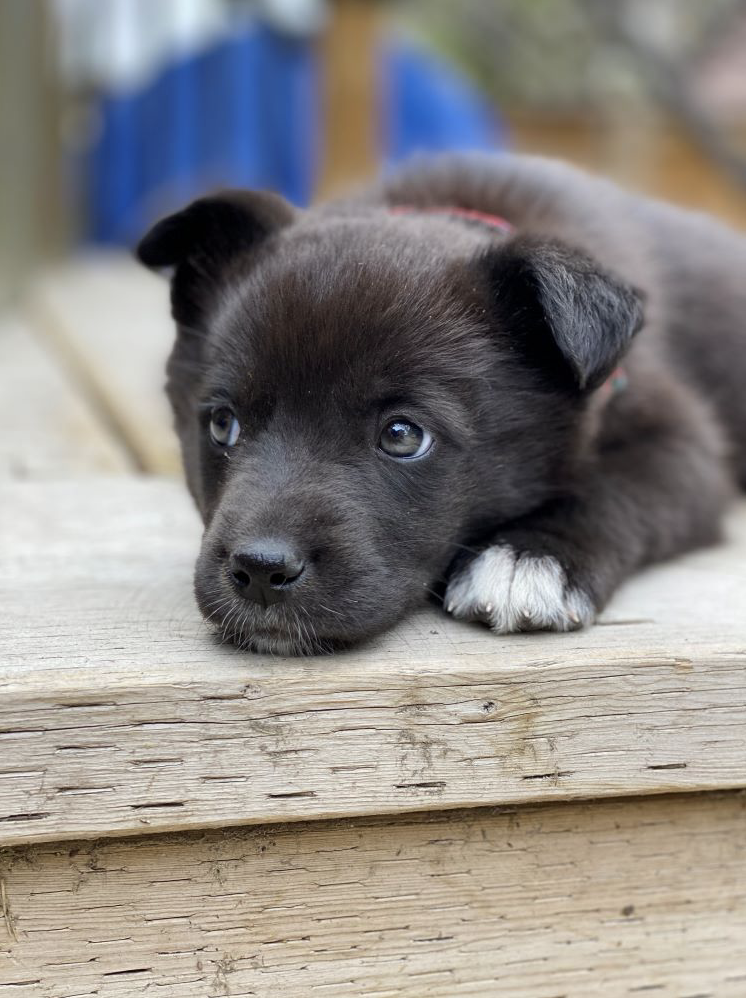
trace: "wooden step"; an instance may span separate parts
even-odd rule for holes
[[[65,370],[52,350],[42,341],[29,323],[18,316],[9,316],[0,321],[0,478],[52,478],[132,472],[136,466],[117,432],[91,401],[71,372]]]
[[[172,998],[220,996],[383,998],[498,998],[592,998],[653,995],[657,998],[742,998],[746,991],[746,795],[734,792],[404,816],[37,846],[8,850],[0,862],[5,868],[4,918],[0,918],[0,994],[9,998],[129,998],[147,993]]]
[[[729,543],[645,572],[622,590],[595,627],[579,634],[496,637],[480,626],[456,622],[432,608],[363,648],[326,658],[275,659],[216,645],[192,601],[191,573],[200,533],[196,516],[179,482],[123,477],[75,482],[10,482],[0,485],[0,643],[0,844],[319,818],[385,814],[427,809],[746,787],[746,511],[743,506],[729,519]]]

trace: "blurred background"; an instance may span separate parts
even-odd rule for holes
[[[528,150],[564,158],[612,176],[626,185],[718,214],[737,227],[746,225],[746,2],[740,0],[180,0],[0,0],[0,309],[41,345],[50,364],[118,440],[137,469],[175,468],[175,456],[154,465],[145,445],[146,431],[128,426],[133,398],[122,398],[122,379],[153,385],[153,413],[160,413],[161,355],[169,346],[164,287],[132,265],[126,251],[155,218],[206,190],[226,185],[274,188],[302,206],[386,169],[416,151],[454,149]],[[21,385],[21,348],[0,335],[0,398],[10,378]],[[13,468],[28,468],[28,457],[15,455]],[[12,417],[0,410],[0,428]],[[39,371],[38,360],[22,370]]]
[[[6,301],[34,265],[84,244],[129,245],[157,215],[207,189],[226,184],[275,188],[302,205],[425,148],[518,148],[561,156],[613,175],[630,185],[720,213],[738,225],[746,221],[746,3],[735,0],[403,0],[385,3],[353,0],[4,0],[0,4],[0,76],[2,172],[2,296]]]

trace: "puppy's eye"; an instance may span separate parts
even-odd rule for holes
[[[413,459],[421,457],[431,448],[433,441],[432,436],[420,426],[403,418],[398,418],[390,421],[384,428],[379,438],[378,445],[383,452],[392,457],[402,459]]]
[[[233,447],[237,441],[240,433],[240,424],[230,408],[226,406],[217,406],[212,409],[210,415],[210,435],[213,442],[219,447]]]

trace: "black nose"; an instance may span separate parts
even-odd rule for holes
[[[232,552],[229,559],[229,569],[234,586],[244,598],[264,606],[284,600],[291,583],[295,582],[304,571],[304,560],[285,542],[272,539],[266,539],[243,545]]]

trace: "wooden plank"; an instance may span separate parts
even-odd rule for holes
[[[11,483],[0,486],[0,646],[0,843],[288,820],[410,811],[422,809],[745,786],[746,775],[746,508],[731,518],[729,544],[650,571],[622,590],[597,627],[578,634],[495,637],[482,627],[457,622],[434,610],[423,613],[363,648],[325,659],[274,659],[215,645],[193,604],[190,579],[200,528],[182,487],[176,482],[127,478],[78,484]]]
[[[746,991],[746,798],[739,793],[619,801],[331,823],[33,847],[8,852],[0,862],[5,888],[5,918],[0,921],[0,994],[21,998],[124,998],[153,991],[165,997],[327,995],[396,998],[508,995],[512,998],[593,998],[651,993],[662,998],[742,998]]]
[[[178,474],[180,470],[178,447],[172,428],[172,416],[163,391],[165,362],[175,333],[169,315],[167,280],[147,271],[122,252],[100,253],[50,270],[37,281],[30,294],[29,309],[40,329],[49,337],[56,350],[60,350],[128,444],[143,470],[160,474]]]
[[[133,470],[133,464],[121,442],[108,430],[78,388],[74,385],[40,343],[28,325],[19,319],[8,318],[0,323],[0,477],[45,478],[102,473],[119,473]]]

